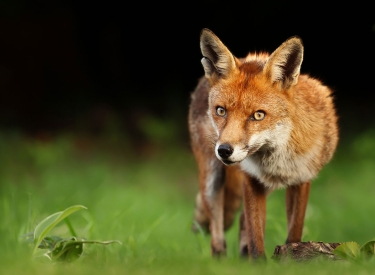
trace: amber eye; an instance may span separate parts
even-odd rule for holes
[[[226,114],[226,110],[222,107],[217,107],[216,110],[216,114],[221,117],[224,117]]]
[[[263,111],[259,111],[261,110],[257,111],[254,113],[252,118],[255,120],[259,121],[264,119],[265,117],[265,112]]]

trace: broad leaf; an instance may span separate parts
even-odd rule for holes
[[[359,258],[360,254],[360,248],[357,242],[345,242],[340,245],[333,250],[333,253],[345,260],[356,260]]]
[[[372,241],[369,241],[362,246],[360,250],[362,256],[366,257],[370,257],[375,255],[375,240],[370,240]]]
[[[63,240],[57,243],[54,250],[50,253],[52,261],[53,260],[68,262],[71,262],[77,259],[82,255],[83,251],[83,243],[79,241],[77,243],[77,238],[73,237],[72,238],[66,239]]]
[[[80,238],[73,237],[64,239],[60,237],[56,236],[49,237],[45,237],[39,246],[42,249],[46,249],[50,250],[46,253],[51,260],[58,261],[71,262],[77,259],[82,255],[83,251],[83,246],[86,242],[86,244],[100,244],[105,245],[113,243],[117,243],[122,244],[120,241],[114,240],[107,241],[87,240]]]
[[[51,229],[57,225],[57,224],[68,216],[77,211],[83,209],[88,209],[84,206],[80,205],[76,205],[66,209],[63,211],[55,213],[46,218],[36,226],[34,233],[34,248],[33,255],[36,253],[37,249],[42,241],[46,236]]]
[[[48,236],[44,238],[43,239],[39,245],[38,248],[44,249],[48,249],[52,251],[56,245],[59,241],[63,240],[63,238],[56,236]]]

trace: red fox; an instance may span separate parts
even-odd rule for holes
[[[198,164],[200,191],[197,196],[194,221],[211,233],[211,250],[213,256],[226,254],[225,230],[230,227],[237,211],[243,201],[243,212],[240,218],[240,254],[251,259],[265,258],[264,242],[266,213],[266,197],[269,192],[281,188],[286,187],[287,243],[301,241],[302,234],[311,181],[332,157],[338,142],[338,130],[336,113],[330,89],[318,80],[300,73],[304,49],[301,39],[296,36],[290,38],[280,45],[272,54],[262,53],[250,53],[244,58],[236,58],[211,30],[203,29],[200,36],[200,46],[203,57],[201,61],[205,75],[200,80],[195,90],[191,95],[188,120],[192,151]]]

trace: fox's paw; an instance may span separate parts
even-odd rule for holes
[[[242,259],[243,258],[247,258],[249,257],[249,253],[248,246],[247,244],[240,244],[239,252]]]
[[[248,240],[246,233],[247,232],[243,229],[241,229],[239,235],[239,252],[241,257],[243,258],[247,258],[249,257]],[[244,228],[243,220],[244,221],[243,215],[241,215],[241,223],[242,221],[241,227]]]
[[[217,244],[211,243],[211,250],[212,256],[216,258],[225,257],[226,255],[226,244],[225,239],[224,241]]]

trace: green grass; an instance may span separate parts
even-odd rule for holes
[[[374,260],[358,264],[344,263],[279,264],[270,259],[275,246],[283,243],[286,237],[286,223],[284,201],[285,190],[277,190],[269,196],[267,205],[266,251],[268,259],[267,264],[256,264],[238,259],[237,222],[227,233],[228,257],[216,261],[210,257],[210,239],[208,235],[193,234],[190,229],[193,213],[195,195],[198,189],[196,165],[188,146],[166,145],[139,147],[136,151],[118,138],[102,138],[98,139],[64,135],[56,138],[44,140],[27,138],[20,134],[0,133],[0,248],[0,274],[252,274],[298,274],[304,272],[310,274],[371,274],[375,267]],[[348,142],[342,143],[333,160],[322,171],[317,179],[313,182],[304,230],[304,240],[331,242],[355,241],[361,244],[375,237],[374,207],[375,179],[375,132],[368,132]],[[49,215],[78,204],[89,208],[70,215],[69,219],[79,237],[95,240],[119,240],[123,244],[98,245],[94,244],[86,245],[83,257],[70,264],[56,264],[31,258],[32,247],[25,242],[23,235],[32,231],[39,222]],[[52,234],[64,237],[70,237],[68,226],[63,222],[53,229]]]

